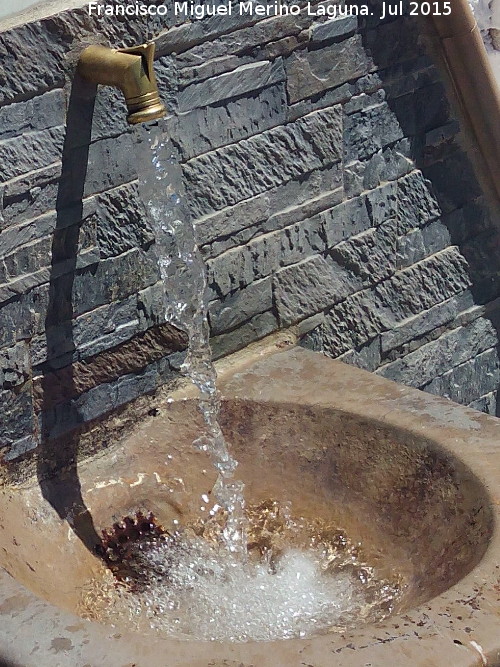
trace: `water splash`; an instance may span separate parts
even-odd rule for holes
[[[206,427],[205,433],[194,442],[195,446],[208,453],[218,472],[218,478],[213,490],[217,503],[226,511],[227,521],[222,533],[222,538],[228,550],[245,558],[247,550],[244,511],[243,483],[232,478],[237,462],[231,456],[219,424],[220,400],[216,385],[216,372],[211,359],[206,293],[206,268],[196,242],[194,228],[184,205],[184,192],[181,168],[171,141],[161,121],[139,125],[136,129],[138,161],[139,189],[148,217],[154,230],[160,273],[164,286],[165,320],[188,334],[188,351],[181,370],[199,389],[199,405]]]

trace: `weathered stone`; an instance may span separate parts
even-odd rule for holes
[[[257,314],[266,312],[272,309],[272,282],[270,277],[256,281],[245,288],[234,293],[229,297],[221,301],[213,302],[209,305],[209,320],[212,335],[218,335],[230,330],[247,321]]]
[[[388,221],[377,229],[373,228],[336,245],[330,250],[330,254],[336,262],[360,278],[364,285],[380,282],[396,272],[396,243],[397,221]]]
[[[341,116],[340,109],[332,108],[324,111],[315,112],[286,126],[272,129],[233,145],[219,149],[189,161],[184,171],[188,189],[192,192],[191,211],[196,217],[238,202],[322,167],[331,165],[340,159],[340,136]]]
[[[319,210],[314,208],[319,202],[320,207],[323,196],[327,198],[340,196],[339,188],[342,182],[342,173],[339,167],[335,166],[321,170],[315,170],[296,180],[291,181],[235,205],[204,216],[196,221],[196,233],[199,244],[204,245],[218,239],[233,239],[240,232],[251,227],[256,227],[260,233],[264,231],[272,231],[275,227],[273,223],[281,223],[284,218],[288,219],[291,209],[297,208],[297,215],[301,211],[308,212],[303,216],[301,212],[298,217],[304,217]],[[250,238],[256,235],[252,231]]]
[[[322,49],[292,54],[286,62],[287,88],[289,99],[292,104],[299,101],[340,85],[345,82],[367,72],[373,66],[363,46],[360,35],[356,35],[337,44],[332,44]]]
[[[27,437],[33,436],[34,430],[34,418],[31,391],[31,382],[26,382],[21,389],[16,391],[8,390],[0,391],[0,403],[2,407],[0,414],[0,448],[8,448],[15,442]]]
[[[340,37],[343,37],[355,31],[358,25],[358,20],[356,16],[347,16],[326,21],[323,23],[315,25],[311,28],[311,35],[310,39],[311,43],[318,43],[328,41],[336,40]]]
[[[331,261],[317,255],[301,262],[285,268],[277,272],[274,279],[274,298],[281,326],[287,326],[327,308],[361,288],[361,282],[354,276]]]
[[[469,404],[484,395],[497,390],[500,380],[500,362],[497,348],[492,348],[481,353],[472,359],[455,367],[451,370],[436,378],[424,387],[425,391],[446,397],[461,404]]]
[[[99,217],[96,233],[100,256],[104,258],[109,258],[140,247],[145,249],[154,243],[154,235],[148,218],[145,212],[144,206],[138,195],[136,183],[109,190],[97,197],[97,209]]]
[[[218,359],[239,350],[271,333],[280,328],[274,313],[268,312],[262,314],[258,314],[254,318],[237,329],[211,339],[211,345],[214,359]]]
[[[278,83],[251,95],[242,96],[234,100],[228,100],[226,104],[199,108],[183,114],[172,116],[169,121],[170,133],[174,142],[178,147],[185,160],[258,133],[284,123],[286,114],[286,95],[283,83]]]
[[[455,297],[438,304],[423,312],[406,319],[393,328],[385,332],[381,336],[381,350],[384,355],[390,350],[397,348],[415,338],[421,337],[427,333],[453,321],[457,314],[459,307],[459,300]]]
[[[344,145],[346,163],[355,160],[364,160],[386,146],[394,143],[405,136],[396,116],[387,104],[383,104],[346,116],[344,122]]]
[[[65,120],[65,97],[62,89],[56,89],[29,100],[8,105],[0,108],[0,140],[6,139],[29,132],[44,130],[63,125]]]
[[[372,372],[378,368],[380,364],[380,341],[378,337],[372,341],[355,350],[351,350],[336,358],[339,360],[359,368]]]
[[[363,161],[358,160],[345,166],[344,187],[348,197],[357,196],[365,191],[377,188],[386,181],[393,181],[411,172],[414,168],[414,161],[411,156],[411,147],[407,139],[403,139],[394,145],[381,149],[367,160]]]
[[[493,323],[489,319],[479,318],[466,327],[461,327],[445,333],[439,338],[433,341],[402,358],[381,368],[378,372],[385,377],[416,387],[422,387],[430,383],[433,379],[454,367],[474,358],[479,354],[498,344],[498,333]]]
[[[22,384],[28,379],[30,372],[30,367],[29,350],[25,342],[21,342],[9,348],[0,350],[0,388],[11,388]]]
[[[64,128],[59,127],[35,132],[30,132],[17,137],[0,141],[0,181],[6,181],[37,169],[43,168],[61,159],[62,149],[64,138]]]
[[[433,220],[439,217],[441,209],[432,191],[432,186],[430,182],[425,179],[420,171],[414,171],[410,174],[402,178],[398,181],[397,199],[398,203],[398,219],[400,224],[399,233],[402,235],[412,229],[420,227]]]
[[[270,275],[277,266],[286,266],[325,249],[325,243],[322,230],[322,224],[319,215],[280,230],[259,236],[252,240],[245,246],[224,253],[208,263],[209,284],[215,293],[222,296],[248,285],[254,280],[263,278]]]
[[[495,416],[497,416],[498,410],[497,406],[498,398],[498,391],[495,390],[471,402],[468,407],[472,408],[485,413]]]
[[[94,43],[97,34],[102,42],[106,42],[117,47],[143,43],[145,35],[157,34],[170,22],[164,17],[155,16],[135,17],[132,22],[128,17],[116,17],[112,20],[105,20],[96,14],[90,15],[86,6],[61,12],[52,16],[7,30],[0,34],[0,61],[3,65],[0,83],[0,105],[23,98],[28,98],[52,88],[62,87],[65,82],[65,73],[73,75],[73,68],[77,53],[71,58],[67,57],[76,44]],[[172,5],[171,1],[167,0],[167,4]]]
[[[182,349],[187,345],[186,335],[170,325],[166,324],[136,335],[128,341],[98,355],[89,357],[83,362],[78,361],[55,372],[50,372],[45,375],[36,377],[33,382],[33,394],[35,411],[39,412],[53,407],[103,384],[110,384],[122,376],[137,373],[152,363],[176,350]]]
[[[178,110],[184,112],[199,107],[203,107],[233,97],[245,94],[249,92],[261,89],[284,80],[285,74],[281,60],[277,60],[273,63],[265,62],[259,62],[241,66],[235,70],[206,80],[199,83],[192,84],[183,89],[177,96]]]

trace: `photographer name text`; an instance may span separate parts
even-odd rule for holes
[[[409,2],[409,9],[405,8],[406,2],[381,2],[376,13],[369,4],[340,5],[334,2],[321,4],[310,2],[304,4],[282,3],[278,1],[269,3],[258,3],[251,0],[244,0],[236,3],[218,4],[200,4],[188,0],[173,2],[173,15],[193,19],[203,19],[210,16],[220,16],[241,15],[263,17],[295,15],[304,14],[317,17],[342,18],[354,16],[372,16],[377,15],[381,20],[391,16],[402,16],[406,13],[410,16],[447,16],[451,14],[451,2]],[[149,4],[138,2],[130,2],[126,4],[101,4],[97,2],[89,2],[88,7],[89,15],[108,17],[121,16],[165,16],[172,12],[171,6],[160,4]]]

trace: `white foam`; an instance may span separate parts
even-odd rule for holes
[[[373,603],[366,600],[363,580],[345,572],[331,573],[326,570],[323,552],[292,549],[284,554],[277,563],[242,563],[239,557],[200,538],[193,538],[182,542],[151,545],[139,557],[143,572],[149,572],[149,579],[144,591],[133,593],[123,591],[106,611],[109,618],[116,621],[118,616],[126,614],[129,621],[137,620],[144,630],[144,623],[165,635],[188,639],[229,641],[268,640],[304,637],[350,625],[366,616]],[[395,592],[381,588],[377,603],[390,598]]]

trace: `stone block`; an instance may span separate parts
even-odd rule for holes
[[[192,196],[190,207],[194,218],[234,204],[304,175],[312,171],[334,164],[340,160],[341,126],[341,110],[334,107],[326,110],[318,111],[285,126],[271,129],[227,147],[221,148],[188,161],[184,171],[186,186]]]
[[[231,331],[215,337],[211,339],[211,346],[214,359],[218,359],[239,350],[279,329],[278,321],[273,313],[269,312],[255,315],[250,321]]]
[[[420,39],[419,28],[413,17],[403,17],[397,20],[382,24],[371,30],[367,31],[364,37],[364,46],[369,53],[376,67],[380,70],[396,64],[414,60],[425,54],[425,48]]]
[[[379,366],[381,357],[380,352],[380,341],[378,337],[357,349],[348,351],[336,358],[339,360],[359,368],[372,372],[376,370]]]
[[[249,63],[234,70],[206,80],[201,82],[192,84],[180,91],[177,97],[178,112],[185,112],[198,107],[203,107],[270,86],[286,79],[282,61],[279,59],[273,63],[265,62]]]
[[[0,140],[6,139],[30,132],[39,131],[64,125],[66,107],[64,91],[59,88],[25,101],[14,103],[0,108]]]
[[[359,349],[370,341],[375,339],[380,333],[388,328],[395,319],[389,308],[379,307],[375,294],[370,290],[363,290],[347,297],[329,309],[326,315],[324,324],[318,332],[318,336],[321,341],[322,349],[331,357],[336,358],[355,349]]]
[[[365,197],[357,197],[337,205],[323,212],[321,215],[326,241],[327,248],[332,248],[336,245],[349,238],[353,234],[357,234],[371,227],[371,223],[367,213]]]
[[[0,305],[0,348],[13,345],[18,341],[30,338],[34,329],[34,312],[29,297],[21,296],[23,297],[14,298],[6,303]]]
[[[27,133],[10,139],[0,140],[0,182],[9,180],[35,170],[44,168],[61,159],[65,131],[63,126],[49,129]]]
[[[284,123],[286,115],[286,95],[283,83],[278,83],[251,94],[228,100],[223,105],[203,106],[181,114],[172,116],[169,121],[170,133],[184,160],[235,142]]]
[[[373,65],[363,45],[361,36],[356,35],[339,43],[335,43],[319,49],[294,53],[286,60],[285,64],[287,79],[287,90],[290,103],[293,104],[303,99],[314,96],[327,90],[336,87],[369,71]]]
[[[464,158],[464,154],[460,149],[445,158],[423,169],[424,176],[431,181],[436,200],[443,214],[462,207],[477,199],[482,193],[470,161]]]
[[[455,297],[438,304],[419,314],[406,319],[399,323],[393,328],[381,334],[381,350],[384,355],[389,351],[397,348],[414,339],[422,337],[425,334],[451,323],[455,318],[459,309],[459,299]]]
[[[330,41],[337,41],[340,37],[344,37],[357,30],[358,20],[357,16],[346,16],[329,20],[319,24],[313,25],[310,30],[310,42],[314,44]]]
[[[369,191],[366,196],[366,204],[371,223],[373,227],[377,227],[387,220],[396,218],[397,212],[397,186],[396,182],[390,182]]]
[[[119,255],[137,248],[147,249],[154,241],[154,234],[137,190],[136,182],[118,187],[101,194],[97,198],[97,210],[99,219],[97,226],[97,243],[100,255],[104,259]]]
[[[445,333],[437,339],[419,348],[413,352],[381,368],[378,372],[385,377],[401,383],[421,388],[429,384],[434,378],[445,373],[450,369],[474,358],[481,353],[498,344],[498,334],[495,326],[489,319],[479,318],[467,326],[454,329]]]
[[[229,20],[231,25],[230,29],[223,30],[222,26],[227,24],[228,17],[218,16],[195,22],[188,26],[180,27],[179,34],[183,28],[186,41],[178,42],[179,36],[172,35],[171,44],[174,39],[177,43],[177,59],[180,67],[186,67],[225,57],[229,54],[235,54],[241,57],[257,51],[259,56],[264,55],[266,46],[288,36],[298,35],[311,24],[311,18],[303,11],[300,15],[278,16],[271,16],[263,20],[259,17],[238,12],[237,7]],[[195,32],[199,31],[202,23],[206,27],[200,29],[207,35],[207,30],[217,38],[214,39],[198,39],[191,41]],[[212,29],[207,28],[211,25]]]
[[[107,303],[123,299],[143,288],[158,281],[158,269],[156,257],[151,250],[147,253],[140,249],[136,248],[117,257],[102,260],[97,264],[75,274],[72,287],[73,312],[77,315],[95,308]],[[62,293],[64,288],[62,285],[56,289]]]
[[[293,180],[235,205],[225,208],[218,212],[206,215],[196,221],[196,235],[200,246],[221,239],[231,245],[234,239],[239,246],[238,234],[244,230],[250,230],[245,242],[257,234],[284,226],[282,222],[289,223],[292,216],[295,220],[312,215],[319,211],[325,202],[332,198],[336,201],[341,195],[342,173],[338,165],[326,169],[316,170],[305,175],[299,179]],[[219,254],[208,252],[207,257]]]
[[[344,141],[345,161],[350,162],[357,160],[365,160],[384,147],[396,142],[404,137],[404,133],[395,114],[388,104],[384,103],[347,116],[344,120]]]
[[[174,350],[184,349],[187,343],[186,335],[169,325],[165,324],[134,336],[129,340],[101,353],[52,372],[48,372],[35,378],[33,382],[33,390],[35,410],[39,412],[63,403],[102,384],[110,385],[123,376],[142,372],[146,367],[170,354]]]
[[[471,402],[468,407],[472,408],[477,410],[494,416],[498,415],[498,391],[493,391]]]
[[[0,414],[0,448],[9,448],[17,441],[34,436],[35,429],[35,425],[31,392],[31,383],[27,382],[21,387],[13,391],[9,389],[0,391],[0,404],[3,406]]]
[[[249,320],[254,316],[272,309],[272,282],[270,277],[252,283],[247,287],[232,294],[227,298],[220,301],[212,302],[209,306],[209,320],[212,335],[222,334]]]
[[[414,170],[414,161],[412,155],[412,150],[409,142],[406,138],[378,151],[368,159],[363,161],[358,160],[345,165],[344,178],[345,195],[349,198],[356,196],[366,191],[375,189],[387,181],[394,181]]]
[[[3,221],[0,225],[0,230],[10,226],[19,225],[28,220],[33,219],[46,214],[52,211],[56,208],[58,190],[57,175],[54,179],[40,186],[33,186],[26,190],[23,194],[9,198],[5,197],[4,202]],[[9,189],[6,188],[6,195]]]
[[[30,368],[29,349],[26,342],[22,341],[9,348],[4,348],[0,349],[0,388],[9,389],[20,385],[27,381],[29,377],[31,369]]]
[[[274,281],[274,300],[278,313],[281,326],[288,326],[329,307],[361,288],[361,281],[349,272],[322,256],[317,255],[301,262],[282,269],[275,274]]]
[[[424,387],[424,391],[446,397],[458,403],[467,405],[477,400],[482,396],[497,391],[500,381],[500,362],[497,348],[492,348],[479,354],[474,358],[453,368],[442,375],[434,379]]]
[[[292,264],[317,253],[325,249],[322,223],[319,215],[282,229],[258,236],[242,247],[235,248],[220,255],[208,262],[208,278],[209,284],[214,293],[223,296],[229,293],[247,286],[254,280],[258,280],[270,275],[277,267]]]
[[[387,221],[376,229],[372,228],[336,245],[330,250],[330,254],[337,263],[347,269],[359,278],[365,286],[383,281],[395,273],[396,265],[397,221]]]
[[[432,184],[424,178],[423,173],[417,170],[399,180],[397,192],[398,218],[400,224],[399,233],[402,235],[415,228],[421,227],[427,223],[438,218],[441,213],[441,208],[433,192]]]
[[[394,313],[395,321],[400,321],[412,315],[417,314],[466,290],[471,284],[467,263],[456,247],[450,247],[406,269],[399,271],[388,280],[381,283],[375,287],[375,292],[379,306],[388,308]],[[425,285],[425,289],[416,289],[416,285]]]

